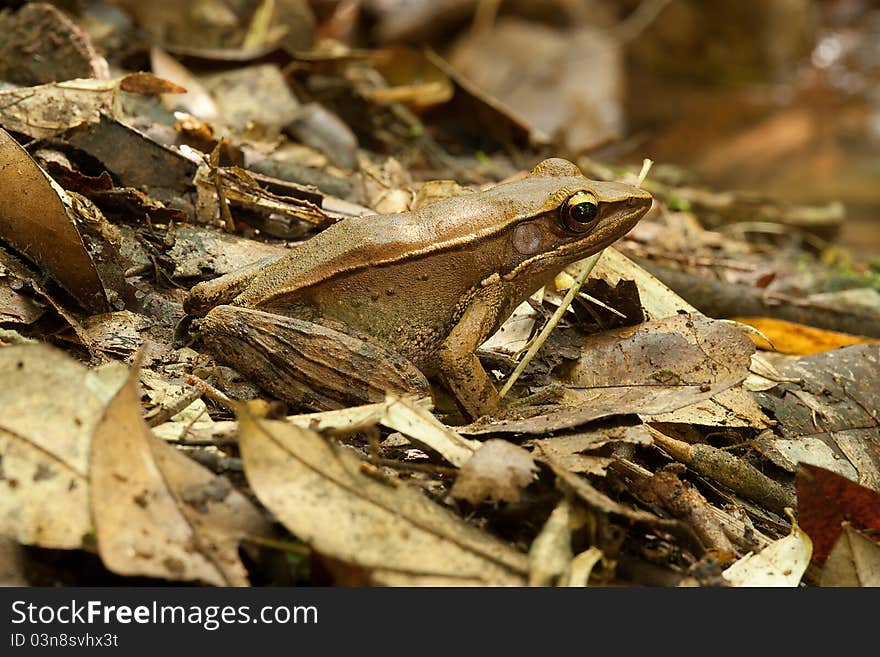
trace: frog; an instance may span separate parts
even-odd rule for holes
[[[621,182],[589,180],[572,161],[550,157],[526,174],[483,190],[434,201],[410,212],[345,218],[298,245],[277,260],[195,285],[185,301],[186,311],[199,317],[201,339],[217,360],[231,366],[277,398],[304,409],[325,410],[383,401],[387,394],[430,396],[433,382],[449,393],[466,417],[498,416],[504,408],[492,378],[478,359],[477,350],[525,299],[550,282],[568,265],[602,250],[630,231],[652,206],[652,195],[639,187]]]

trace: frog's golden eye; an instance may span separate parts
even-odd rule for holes
[[[561,208],[561,218],[565,226],[570,230],[577,232],[583,232],[592,228],[598,215],[598,202],[595,196],[589,192],[581,191],[572,195]]]

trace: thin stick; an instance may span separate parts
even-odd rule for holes
[[[498,395],[503,398],[511,388],[560,321],[588,276],[601,256],[601,252],[591,256],[584,260],[582,269],[563,299],[561,304],[556,310],[545,325],[540,333],[504,385]]]

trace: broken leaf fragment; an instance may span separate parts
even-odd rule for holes
[[[504,440],[494,439],[485,442],[462,467],[451,491],[452,496],[476,504],[485,500],[517,502],[521,499],[521,491],[535,479],[536,464],[530,453],[519,446]]]
[[[221,586],[243,586],[248,584],[246,571],[237,554],[238,543],[246,536],[268,536],[269,525],[260,512],[224,478],[215,475],[151,434],[141,416],[136,367],[124,385],[109,403],[94,433],[91,454],[91,506],[100,557],[109,569],[120,574],[156,577],[177,581],[198,581]]]
[[[326,440],[314,431],[283,422],[258,419],[245,409],[239,413],[241,453],[247,478],[258,498],[295,535],[319,553],[371,572],[375,583],[470,585],[522,585],[528,568],[526,556],[486,533],[477,530],[407,485],[390,485],[364,474],[361,469],[363,461],[349,448]]]

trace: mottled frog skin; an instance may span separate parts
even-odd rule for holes
[[[523,178],[480,192],[434,202],[413,212],[345,219],[291,250],[286,256],[255,271],[201,284],[192,289],[187,306],[193,313],[210,309],[200,326],[206,343],[216,356],[249,376],[278,397],[310,408],[323,409],[384,399],[385,392],[424,394],[430,390],[426,377],[439,379],[470,417],[498,412],[500,401],[493,385],[474,352],[496,330],[512,310],[570,263],[600,251],[630,230],[652,205],[649,193],[627,184],[588,180],[572,162],[549,158]]]

